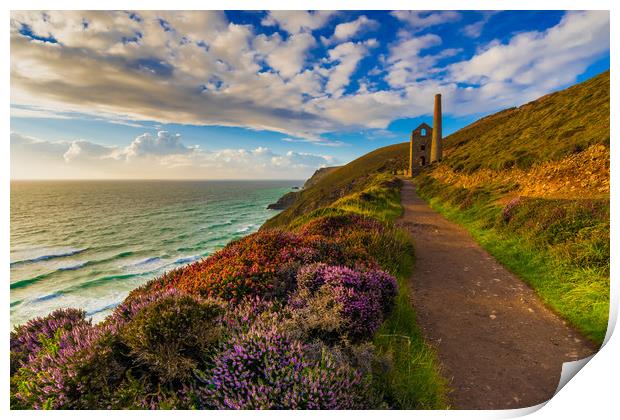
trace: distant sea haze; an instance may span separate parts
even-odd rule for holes
[[[302,181],[12,181],[11,186],[11,253],[10,258],[11,324],[16,325],[61,307],[83,308],[96,321],[103,319],[131,290],[163,272],[200,259],[223,247],[229,241],[256,231],[264,221],[278,212],[265,208],[293,187],[302,185]]]

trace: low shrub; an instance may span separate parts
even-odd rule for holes
[[[23,366],[30,357],[34,357],[43,349],[51,351],[50,346],[55,346],[60,335],[72,329],[77,326],[85,326],[90,324],[85,318],[85,311],[71,308],[56,310],[44,317],[35,318],[16,328],[10,333],[10,364],[11,376],[15,373],[19,367]]]
[[[167,297],[179,295],[180,292],[177,289],[171,288],[160,290],[154,290],[150,288],[142,286],[142,287],[135,289],[126,297],[124,301],[115,308],[111,315],[104,320],[104,324],[109,325],[113,325],[115,329],[118,329],[132,320],[139,311],[157,301]]]
[[[157,375],[160,380],[165,383],[175,380],[184,380],[190,378],[193,370],[201,366],[210,350],[218,341],[220,334],[219,318],[223,313],[223,305],[214,301],[200,301],[188,295],[172,295],[156,301],[140,310],[128,324],[121,331],[122,340],[129,348],[132,357],[150,371]]]
[[[268,329],[257,328],[236,336],[227,342],[218,356],[204,386],[197,388],[196,392],[202,408],[235,409],[355,409],[368,408],[370,389],[361,374],[345,365],[337,365],[328,358],[321,363],[311,364],[305,358],[303,344],[278,331],[274,326]]]
[[[148,289],[158,289],[173,287],[188,293],[205,297],[215,297],[234,302],[238,302],[246,297],[256,296],[268,298],[284,298],[294,287],[294,273],[299,265],[320,261],[325,261],[338,264],[351,265],[365,261],[367,256],[344,248],[333,241],[316,236],[307,237],[277,230],[268,230],[258,232],[231,243],[223,249],[206,259],[170,272],[150,283]]]
[[[298,283],[298,293],[292,298],[291,306],[297,308],[318,306],[317,311],[327,306],[333,310],[339,310],[343,322],[341,333],[354,340],[363,340],[371,338],[393,306],[397,289],[396,280],[390,275],[380,270],[374,270],[360,271],[341,266],[331,266],[320,263],[306,266],[300,269],[297,279]],[[334,302],[327,305],[324,301],[329,302],[330,298]]]
[[[348,234],[351,230],[370,231],[382,232],[384,229],[384,225],[375,219],[352,213],[346,213],[344,214],[323,216],[309,221],[298,228],[299,234],[304,236],[317,235],[338,239]]]
[[[49,346],[30,359],[27,365],[21,367],[11,379],[13,408],[56,409],[90,409],[105,406],[108,399],[122,378],[125,369],[119,359],[118,344],[115,333],[109,329],[84,324],[75,327],[70,330],[58,335],[53,346]]]

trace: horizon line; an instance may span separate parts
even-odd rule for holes
[[[308,178],[301,178],[297,179],[293,178],[279,178],[257,179],[216,179],[194,178],[116,178],[17,178],[19,179],[10,178],[10,182],[17,181],[242,181],[246,182],[275,181],[304,181]]]

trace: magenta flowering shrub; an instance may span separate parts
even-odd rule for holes
[[[181,295],[179,291],[173,288],[158,290],[151,290],[144,287],[133,290],[126,299],[114,309],[113,313],[105,319],[105,324],[114,324],[117,328],[132,320],[139,311],[155,302],[163,299],[169,297]]]
[[[330,296],[334,302],[333,307],[337,307],[343,320],[342,333],[355,340],[362,340],[371,338],[392,308],[397,290],[397,285],[394,277],[380,270],[372,270],[360,271],[341,266],[331,266],[320,263],[306,266],[300,269],[297,279],[298,283],[298,292],[291,300],[291,306],[299,308],[308,305],[312,306],[316,303],[313,298],[319,295]]]
[[[302,356],[301,343],[292,342],[283,335],[272,329],[265,331],[251,331],[232,338],[216,359],[207,385],[204,389],[204,401],[215,408],[242,409],[297,408],[300,403],[292,392],[294,388],[301,380],[302,371],[305,367]]]
[[[214,366],[203,386],[196,390],[202,408],[233,409],[356,409],[367,408],[370,392],[368,385],[360,373],[345,365],[338,366],[332,362],[310,364],[305,357],[303,344],[278,331],[275,327],[254,329],[236,336],[226,343],[220,355],[215,359]]]
[[[17,408],[53,409],[64,408],[94,408],[98,406],[97,400],[105,398],[109,391],[119,379],[123,369],[116,361],[114,355],[114,334],[107,328],[100,328],[87,324],[82,324],[60,334],[54,344],[41,351],[35,356],[30,358],[27,364],[20,368],[12,378],[12,407]]]
[[[53,343],[53,339],[59,335],[77,326],[87,325],[90,323],[84,319],[86,314],[83,310],[70,308],[56,310],[44,317],[35,318],[20,326],[10,333],[11,375],[31,357],[35,356],[48,344]]]
[[[228,336],[237,335],[245,333],[259,325],[265,330],[273,326],[283,325],[286,315],[283,309],[283,304],[277,301],[264,299],[259,297],[249,297],[233,307],[229,307],[225,315],[222,320],[224,331]]]

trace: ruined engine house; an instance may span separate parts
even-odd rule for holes
[[[431,163],[442,160],[442,121],[441,94],[435,95],[433,128],[425,123],[421,124],[411,132],[409,152],[409,165],[408,176],[415,176],[421,169]]]

